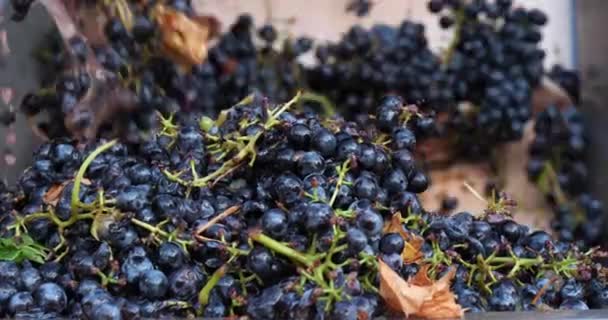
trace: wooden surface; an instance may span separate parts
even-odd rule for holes
[[[544,197],[534,185],[528,181],[525,167],[528,160],[528,146],[533,137],[532,123],[528,123],[523,141],[504,145],[498,149],[497,153],[503,160],[498,165],[499,179],[505,183],[503,190],[517,202],[517,206],[513,211],[514,219],[521,223],[550,231],[549,222],[552,216],[552,212],[545,201]],[[468,211],[474,214],[482,214],[487,204],[463,185],[465,182],[482,195],[489,180],[495,178],[488,162],[479,162],[477,163],[457,163],[445,169],[431,170],[430,175],[432,183],[430,188],[420,196],[421,200],[427,210],[440,210],[441,202],[445,195],[458,198],[458,207],[452,212]]]

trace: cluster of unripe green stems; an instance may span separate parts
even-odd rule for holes
[[[220,137],[206,133],[204,137],[215,142],[208,146],[211,152],[218,154],[214,160],[221,161],[230,154],[237,152],[231,158],[223,162],[220,168],[209,174],[200,178],[192,161],[191,163],[191,172],[192,178],[190,181],[181,178],[185,171],[174,173],[164,170],[165,175],[172,181],[176,182],[189,188],[200,187],[204,187],[228,174],[242,165],[244,161],[248,160],[251,167],[254,164],[257,154],[256,150],[257,144],[263,133],[280,123],[279,116],[293,106],[302,97],[300,92],[289,101],[273,110],[269,110],[268,119],[262,124],[262,130],[251,136]],[[177,135],[177,127],[171,121],[172,118],[161,120],[163,127],[161,133],[174,137]],[[209,121],[209,118],[203,118],[200,122],[200,126],[203,131],[207,132],[214,124]],[[254,98],[250,95],[238,104],[246,104]],[[221,125],[223,121],[221,113],[214,125]],[[248,122],[247,125],[251,125],[255,123]]]

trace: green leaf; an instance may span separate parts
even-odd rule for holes
[[[18,262],[22,262],[24,260],[28,260],[39,263],[44,263],[47,257],[49,250],[34,241],[29,235],[25,234],[18,238],[0,238],[0,260],[6,260]]]
[[[10,250],[2,248],[1,250],[0,248],[0,260],[4,260],[15,261],[18,257],[20,254],[18,250]]]
[[[28,246],[36,243],[34,241],[29,235],[25,234],[21,236],[21,246]]]
[[[25,260],[25,259],[36,262],[43,263],[46,256],[45,253],[31,247],[25,247],[21,248],[21,260]]]

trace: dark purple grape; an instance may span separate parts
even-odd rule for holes
[[[167,278],[163,272],[156,270],[148,270],[142,274],[139,280],[139,289],[142,295],[150,299],[159,299],[165,296],[169,286]]]
[[[307,231],[312,232],[316,232],[330,225],[333,214],[333,210],[327,204],[321,203],[311,203],[306,209],[304,219],[304,225]]]
[[[388,233],[381,238],[379,248],[382,253],[387,254],[397,253],[401,254],[405,245],[403,239],[401,235],[397,233]]]
[[[288,229],[288,223],[286,214],[282,210],[278,209],[272,209],[265,212],[262,218],[262,230],[269,235],[274,238],[281,238],[287,233]]]
[[[169,277],[169,294],[177,299],[184,300],[188,300],[197,295],[204,283],[206,277],[201,272],[193,267],[187,265],[173,272]]]
[[[491,287],[492,292],[488,299],[488,306],[490,310],[495,311],[515,311],[519,306],[521,302],[521,298],[516,287],[511,281],[507,280],[502,280],[496,284]]]
[[[67,297],[64,289],[55,283],[49,282],[40,285],[34,293],[34,297],[37,305],[41,307],[44,311],[49,312],[55,312],[60,313],[66,309],[67,305]]]

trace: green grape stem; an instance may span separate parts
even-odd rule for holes
[[[535,271],[551,270],[557,274],[561,274],[566,276],[570,276],[576,271],[580,261],[569,256],[564,259],[555,260],[551,261],[547,261],[540,255],[534,258],[522,258],[518,257],[511,251],[508,256],[496,256],[496,251],[485,259],[480,255],[478,255],[475,263],[469,263],[464,261],[460,258],[457,259],[461,264],[469,269],[469,277],[468,281],[469,285],[472,283],[473,279],[477,279],[482,288],[491,293],[490,286],[498,280],[494,275],[494,271],[502,269],[509,268],[506,277],[516,279],[519,273],[523,270],[532,270],[533,267]],[[477,272],[478,276],[475,276]],[[488,283],[488,277],[490,280]]]
[[[558,180],[556,170],[551,161],[545,162],[541,173],[535,182],[538,188],[546,195],[550,194],[554,195],[556,201],[559,206],[566,206],[571,207],[574,214],[576,223],[581,224],[586,221],[586,217],[582,209],[575,202],[568,198],[567,194],[562,189]]]
[[[329,202],[329,206],[333,207],[333,205],[335,202],[337,198],[340,188],[344,182],[345,177],[349,170],[350,159],[346,159],[342,164],[343,165],[336,166],[336,170],[338,174],[338,178],[336,184],[335,189]]]
[[[336,108],[332,101],[324,95],[308,91],[307,91],[302,94],[301,99],[304,101],[309,101],[317,103],[322,107],[323,113],[325,116],[330,117],[336,114]]]
[[[211,291],[217,284],[222,277],[226,274],[228,267],[227,265],[223,265],[223,266],[216,270],[211,277],[200,291],[198,296],[198,300],[202,308],[208,304]]]
[[[424,260],[431,264],[431,266],[429,270],[429,274],[431,277],[435,277],[437,269],[440,265],[451,265],[452,262],[448,255],[441,249],[437,241],[432,241],[432,254],[430,258]]]
[[[250,238],[275,252],[276,252],[289,258],[294,261],[298,262],[307,267],[312,267],[316,260],[315,258],[299,252],[272,238],[264,234],[258,230],[250,233]]]
[[[100,277],[102,287],[106,288],[109,284],[122,285],[124,285],[124,279],[117,279],[111,276],[112,275],[107,275],[100,270],[96,270],[96,274]]]
[[[342,251],[348,248],[346,244],[339,244],[340,241],[347,235],[334,224],[333,229],[334,236],[329,249],[325,252],[320,254],[316,254],[311,250],[307,253],[301,253],[288,247],[282,243],[271,238],[265,235],[259,231],[255,231],[250,234],[250,238],[275,252],[283,255],[303,265],[306,268],[299,268],[298,271],[301,276],[299,283],[300,290],[308,280],[318,286],[321,290],[321,297],[318,298],[326,302],[326,308],[330,308],[333,303],[342,299],[343,295],[343,289],[335,287],[333,276],[334,271],[350,263],[352,259],[347,259],[341,263],[335,263],[332,259],[334,254]]]
[[[281,114],[293,106],[301,97],[302,93],[298,92],[291,100],[274,110],[269,110],[269,117],[263,125],[264,130],[257,133],[253,136],[241,137],[239,139],[248,142],[243,146],[239,146],[240,151],[230,159],[223,163],[218,169],[206,176],[198,178],[194,177],[191,181],[185,181],[179,177],[182,173],[172,174],[168,171],[164,171],[168,178],[173,181],[188,187],[202,187],[207,186],[210,182],[219,180],[239,166],[249,157],[249,165],[253,167],[256,157],[256,145],[258,141],[262,136],[263,132],[270,129],[279,123],[278,118]],[[226,115],[221,113],[215,123],[220,126]]]
[[[97,148],[90,154],[87,157],[82,164],[74,180],[71,198],[71,206],[72,216],[77,216],[79,207],[83,204],[79,201],[80,194],[80,188],[82,180],[89,166],[95,158],[105,151],[109,149],[114,146],[117,142],[117,140],[113,140],[102,145]]]
[[[163,230],[159,227],[162,223],[156,226],[147,223],[142,221],[135,218],[130,218],[130,222],[150,232],[153,237],[160,236],[166,241],[174,241],[181,245],[183,249],[187,251],[187,247],[192,244],[191,240],[178,239],[174,234]]]
[[[444,53],[443,60],[443,65],[447,65],[451,60],[457,47],[461,40],[461,36],[462,28],[464,24],[465,20],[464,10],[461,9],[455,12],[455,27],[452,39],[448,47]]]

